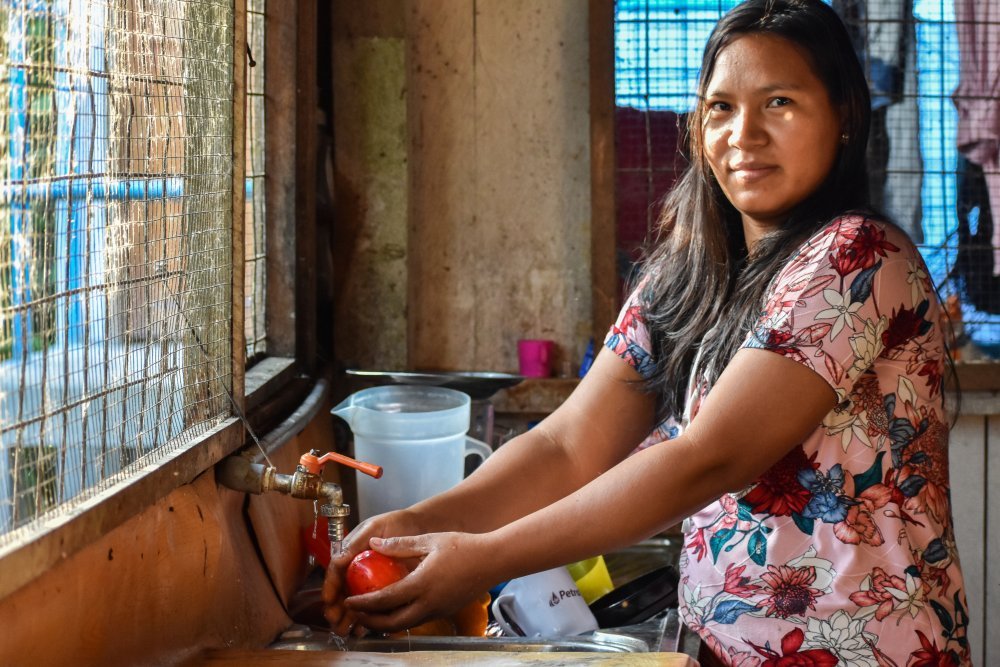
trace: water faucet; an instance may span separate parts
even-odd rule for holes
[[[252,462],[245,458],[237,455],[227,457],[222,463],[217,474],[217,480],[225,486],[233,490],[257,494],[273,491],[297,498],[324,502],[319,507],[319,514],[328,519],[328,533],[332,545],[337,545],[343,540],[346,530],[346,520],[350,513],[350,507],[343,502],[343,493],[339,484],[325,481],[321,476],[323,465],[332,461],[348,466],[376,478],[381,476],[383,470],[380,466],[355,460],[349,457],[333,452],[320,455],[317,449],[301,455],[293,475],[278,473],[276,467]]]

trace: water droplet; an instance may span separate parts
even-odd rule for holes
[[[348,649],[345,641],[342,637],[332,631],[329,635],[328,641],[327,643],[332,646],[335,650],[340,651],[348,651]]]

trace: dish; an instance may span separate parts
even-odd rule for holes
[[[380,371],[347,369],[347,375],[379,383],[441,386],[462,391],[474,399],[487,399],[502,389],[516,385],[523,381],[523,376],[496,372],[470,371],[419,372],[403,371]]]
[[[597,621],[601,629],[612,628],[641,623],[667,608],[678,606],[677,591],[679,575],[674,566],[668,565],[651,571],[597,599],[589,606]]]

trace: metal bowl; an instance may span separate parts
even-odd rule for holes
[[[413,372],[409,371],[380,371],[347,369],[347,375],[380,384],[429,385],[445,387],[461,391],[467,394],[473,399],[487,399],[502,389],[516,385],[523,381],[523,376],[496,372],[474,371]]]

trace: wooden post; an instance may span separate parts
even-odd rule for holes
[[[595,345],[599,345],[616,317],[619,304],[616,258],[617,236],[616,232],[615,145],[614,111],[615,107],[614,56],[614,0],[589,0],[590,54],[591,190],[591,235],[593,334]]]

